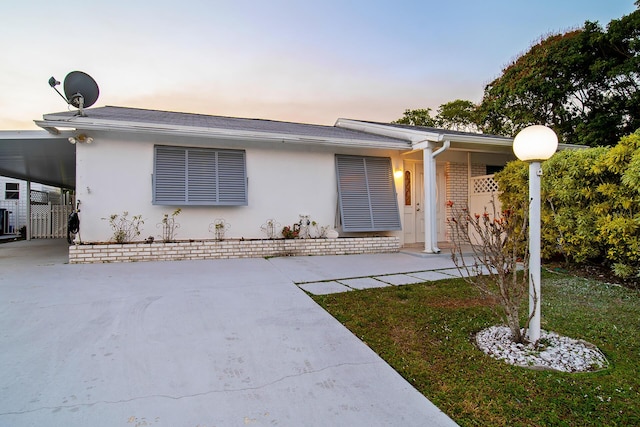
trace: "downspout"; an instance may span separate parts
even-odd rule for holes
[[[445,140],[442,147],[433,152],[431,145],[425,149],[423,154],[425,166],[427,173],[425,173],[425,199],[428,200],[428,209],[425,210],[425,248],[424,252],[437,254],[441,252],[437,244],[437,220],[436,181],[437,177],[436,170],[436,157],[445,151],[450,148],[450,140]]]

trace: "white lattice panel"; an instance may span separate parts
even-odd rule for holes
[[[491,174],[486,176],[472,177],[472,190],[473,194],[493,193],[498,191],[498,185]]]

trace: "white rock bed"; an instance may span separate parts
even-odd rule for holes
[[[510,329],[505,326],[493,326],[479,332],[476,336],[476,343],[481,350],[492,357],[513,365],[536,369],[547,369],[565,372],[591,372],[607,368],[609,364],[606,358],[598,348],[587,342],[561,336],[553,332],[541,331],[541,341],[545,344],[538,349],[531,344],[517,344],[511,341]]]

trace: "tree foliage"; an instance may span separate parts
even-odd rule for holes
[[[635,131],[640,125],[640,59],[640,9],[619,19],[611,21],[605,30],[596,23],[586,21],[583,28],[546,37],[504,69],[502,75],[487,85],[478,112],[483,131],[503,135],[514,135],[524,127],[534,124],[541,124],[553,127],[562,142],[589,145],[613,145],[621,136]]]
[[[471,101],[458,99],[441,105],[438,109],[436,115],[432,117],[430,108],[412,110],[406,109],[402,117],[392,123],[405,124],[415,126],[429,127],[447,129],[458,131],[478,132],[477,106]]]
[[[478,132],[478,126],[477,107],[472,101],[458,99],[453,101],[443,104],[438,108],[435,120],[438,128],[449,129],[457,131]]]
[[[604,30],[597,22],[586,22],[582,28],[545,37],[503,69],[502,74],[486,86],[481,104],[475,105],[472,101],[456,100],[441,105],[433,118],[430,109],[407,110],[395,123],[512,136],[529,125],[540,124],[553,128],[563,143],[597,146],[614,145],[619,138],[640,128],[640,8],[630,14],[611,21]]]
[[[603,263],[611,267],[614,274],[620,277],[640,276],[640,131],[621,138],[617,146],[561,151],[543,164],[542,191],[543,206],[541,215],[543,256],[549,258],[560,254],[568,261],[580,263],[589,262]],[[505,169],[495,176],[502,192],[501,201],[509,205],[514,205],[528,194],[528,169],[525,162],[510,162]]]
[[[404,124],[413,126],[430,127],[436,127],[436,123],[433,117],[431,117],[431,111],[430,107],[425,109],[417,109],[413,110],[409,109],[406,109],[401,118],[397,120],[391,123]]]

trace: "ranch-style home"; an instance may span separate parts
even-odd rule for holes
[[[162,219],[179,209],[175,240],[203,240],[215,238],[216,226],[225,228],[225,239],[252,240],[269,238],[270,225],[274,225],[279,238],[281,228],[305,221],[315,225],[309,234],[318,234],[325,230],[335,230],[341,238],[381,236],[393,237],[398,246],[423,245],[425,252],[439,253],[439,244],[449,240],[446,222],[448,200],[482,210],[496,187],[491,175],[514,158],[511,138],[438,129],[343,119],[329,126],[106,106],[87,109],[80,116],[74,111],[47,114],[35,123],[48,132],[49,137],[75,147],[75,196],[80,218],[81,242],[108,242],[114,237],[108,218],[128,211],[129,217],[140,215],[144,221],[139,240],[162,236]]]

